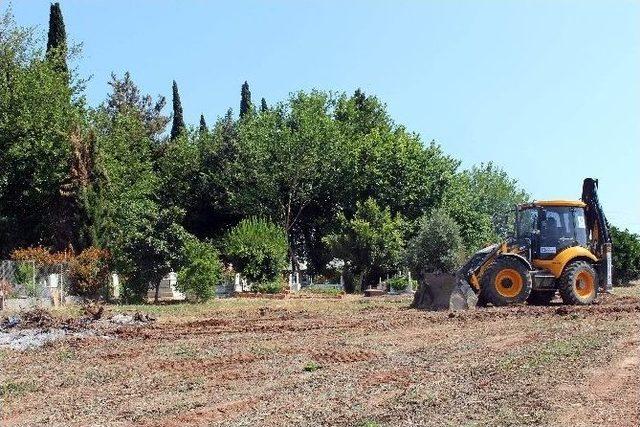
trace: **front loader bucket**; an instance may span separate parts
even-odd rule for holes
[[[455,275],[449,274],[426,274],[421,278],[418,290],[414,296],[412,307],[421,309],[432,310],[455,310],[472,309],[476,307],[478,302],[478,298],[476,293],[469,283],[468,278],[472,277],[474,273],[492,257],[499,251],[499,245],[495,244],[484,248],[478,251],[459,269]]]
[[[451,274],[427,274],[420,281],[420,285],[414,296],[412,307],[415,308],[435,311],[438,310],[457,310],[471,308],[475,308],[477,302],[477,298],[474,292],[466,282]]]
[[[466,280],[456,277],[456,282],[450,296],[449,303],[449,310],[457,310],[472,309],[476,307],[478,301],[478,297]]]

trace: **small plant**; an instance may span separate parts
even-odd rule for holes
[[[109,267],[109,252],[95,247],[89,247],[77,255],[70,252],[52,252],[42,247],[30,248],[18,249],[12,252],[11,257],[14,261],[20,262],[16,273],[16,281],[24,287],[29,296],[37,296],[37,290],[34,279],[37,268],[49,267],[64,264],[68,265],[70,290],[72,294],[94,297],[98,296],[108,283]]]
[[[61,349],[58,353],[58,360],[63,361],[72,360],[75,356],[75,354],[73,350],[69,348],[66,347]]]
[[[313,361],[309,361],[304,367],[303,370],[306,372],[314,372],[321,368],[322,366]]]
[[[26,395],[28,393],[37,391],[38,389],[37,385],[32,381],[21,381],[15,382],[10,380],[2,383],[2,395],[5,397],[11,396],[18,397]]]

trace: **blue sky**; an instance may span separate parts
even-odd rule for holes
[[[84,43],[84,53],[77,65],[83,75],[93,75],[86,92],[92,105],[104,100],[110,73],[128,70],[145,93],[170,95],[172,79],[178,82],[186,118],[194,125],[203,112],[210,123],[232,106],[237,113],[241,83],[248,79],[255,102],[264,96],[268,102],[283,100],[291,91],[314,88],[350,92],[359,87],[385,101],[394,120],[421,134],[425,142],[435,138],[449,154],[462,159],[464,168],[480,162],[495,161],[536,198],[579,198],[583,176],[599,177],[601,199],[611,222],[640,233],[640,14],[640,1],[539,0],[395,1],[216,1],[176,0],[99,1],[63,0],[61,4],[70,40]],[[18,24],[47,29],[49,1],[15,0],[12,7]],[[0,0],[0,10],[6,10],[7,0]]]

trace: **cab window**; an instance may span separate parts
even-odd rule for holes
[[[522,238],[531,237],[534,232],[537,228],[538,218],[538,209],[536,208],[523,209],[523,210],[519,212],[517,235],[517,237]]]

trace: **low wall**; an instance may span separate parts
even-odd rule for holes
[[[35,298],[8,298],[3,300],[1,308],[7,310],[27,310],[32,309],[38,307],[52,307],[53,305],[51,299]]]

